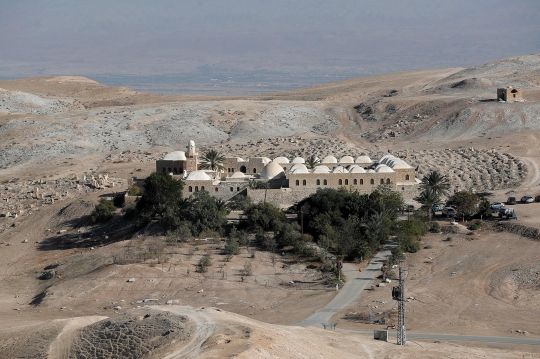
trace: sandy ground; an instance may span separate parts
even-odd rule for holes
[[[419,175],[436,168],[451,178],[454,190],[471,189],[490,192],[490,200],[503,201],[509,196],[540,195],[539,106],[540,60],[537,54],[464,69],[427,70],[357,79],[285,93],[240,98],[164,97],[137,93],[125,88],[109,88],[78,76],[0,81],[0,213],[17,212],[19,217],[0,217],[0,357],[75,357],[106,346],[97,339],[87,345],[80,336],[91,337],[109,320],[114,328],[132,328],[141,342],[160,342],[155,357],[174,357],[172,353],[211,358],[233,356],[249,358],[384,357],[456,357],[535,358],[532,348],[426,343],[401,348],[353,334],[283,326],[299,322],[329,302],[336,293],[322,286],[319,272],[293,256],[267,254],[246,249],[226,263],[219,240],[160,247],[162,233],[134,233],[115,243],[106,242],[108,227],[96,229],[86,219],[98,199],[124,189],[130,176],[144,177],[153,171],[156,159],[171,150],[182,150],[191,138],[203,149],[214,147],[226,154],[242,156],[355,155],[366,153],[375,158],[391,150],[418,167]],[[475,234],[457,233],[427,236],[419,253],[408,255],[407,297],[409,330],[420,332],[539,337],[539,242],[498,231],[491,223]],[[334,318],[343,329],[371,330],[381,328],[381,324],[366,324],[365,316],[371,309],[379,319],[388,310],[390,323],[397,319],[389,285],[366,293]],[[519,224],[540,228],[540,203],[515,205]],[[523,86],[526,102],[502,103],[492,101],[497,86]],[[99,190],[76,187],[75,178],[107,173],[116,186]],[[194,265],[205,252],[211,255],[213,264],[205,275],[196,273]],[[182,317],[185,325],[170,333],[160,332],[169,320],[179,322]],[[250,263],[254,274],[242,280],[238,272]],[[117,221],[119,238],[130,231],[128,225]],[[159,251],[161,258],[139,259],[151,251]],[[36,187],[46,196],[42,201],[32,195]],[[156,310],[172,313],[161,321]],[[182,306],[220,308],[199,310]]]

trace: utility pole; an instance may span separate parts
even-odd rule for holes
[[[405,283],[404,274],[403,261],[400,261],[399,266],[399,285],[392,288],[392,296],[394,300],[398,301],[398,316],[397,339],[397,345],[406,345],[406,334],[405,311],[405,304],[404,281]]]

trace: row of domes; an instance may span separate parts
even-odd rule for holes
[[[341,157],[339,161],[336,157],[330,155],[325,157],[321,160],[318,158],[316,158],[318,163],[327,164],[339,163],[340,164],[370,164],[374,162],[367,155],[363,155],[356,158],[356,160],[350,156],[345,156]],[[276,157],[272,162],[282,165],[285,164],[302,164],[306,163],[305,159],[301,157],[296,157],[291,161],[285,157]]]

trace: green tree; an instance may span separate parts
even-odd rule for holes
[[[306,161],[305,164],[308,169],[313,169],[320,164],[320,159],[313,155],[306,159]]]
[[[261,228],[265,231],[275,231],[280,229],[283,224],[287,221],[286,215],[280,209],[275,206],[271,204],[266,202],[255,204],[248,208],[245,212],[245,214],[249,227],[255,230],[258,228]]]
[[[463,222],[466,216],[469,217],[475,214],[478,210],[478,205],[480,201],[477,195],[469,191],[460,191],[451,196],[448,201],[447,204],[454,207],[458,213],[462,215]]]
[[[180,202],[182,200],[183,182],[175,179],[168,174],[158,172],[154,172],[145,180],[144,187],[144,192],[137,204],[137,208],[142,216],[147,216],[151,218],[156,217],[164,218],[167,213],[176,213]]]
[[[450,183],[446,175],[443,175],[437,171],[431,171],[421,179],[420,188],[422,190],[430,190],[434,192],[438,196],[441,198],[443,197],[447,197],[450,189]]]
[[[485,198],[481,200],[478,207],[478,212],[477,214],[482,218],[480,219],[488,218],[492,216],[492,212],[490,203],[488,199]]]
[[[198,235],[204,231],[215,231],[219,232],[226,223],[226,216],[229,212],[220,205],[218,200],[205,191],[201,191],[195,193],[187,199],[182,202],[178,212],[171,214],[169,214],[180,218],[190,224],[191,230],[193,234]]]
[[[441,203],[440,197],[435,190],[430,188],[426,188],[420,192],[419,196],[414,199],[422,205],[421,209],[425,210],[430,222],[434,211],[434,206]]]
[[[212,149],[204,153],[201,159],[201,169],[210,169],[213,171],[217,171],[224,170],[223,162],[225,158],[221,153],[216,150]]]
[[[102,198],[99,203],[95,207],[94,211],[91,214],[91,219],[93,223],[105,223],[111,219],[116,209],[112,201]]]

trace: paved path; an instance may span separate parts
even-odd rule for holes
[[[360,267],[358,264],[344,263],[343,271],[347,278],[347,282],[331,302],[321,309],[317,310],[310,317],[295,325],[299,326],[313,326],[323,328],[323,324],[329,324],[331,317],[343,309],[350,303],[358,298],[369,282],[379,274],[382,264],[394,246],[392,245],[386,245],[370,262],[366,267],[364,267],[362,272],[357,271]]]
[[[535,338],[521,337],[514,336],[514,337],[479,336],[471,335],[446,334],[430,333],[414,333],[407,330],[407,340],[446,341],[470,342],[498,343],[530,345],[540,346],[540,339]],[[350,330],[337,328],[338,331],[349,332],[373,336],[373,332]],[[389,342],[396,338],[396,333],[389,331]]]

